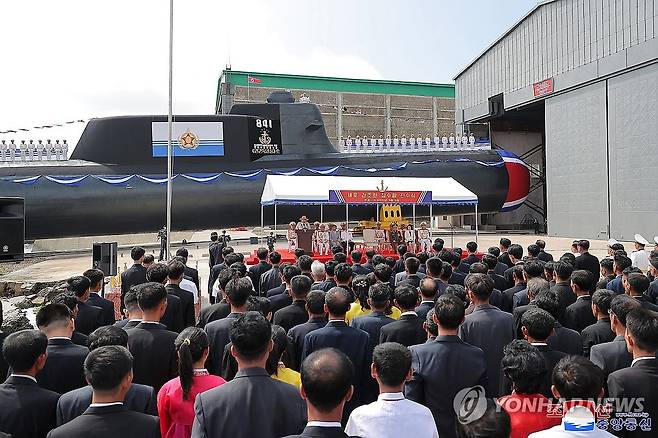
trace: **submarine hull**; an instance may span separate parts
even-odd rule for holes
[[[188,230],[260,225],[260,201],[267,174],[293,173],[297,175],[331,174],[341,176],[452,177],[478,196],[480,213],[497,212],[518,207],[529,193],[529,171],[521,160],[502,150],[385,152],[375,153],[341,153],[328,141],[318,107],[311,104],[234,105],[238,113],[221,116],[176,116],[176,123],[223,123],[222,153],[215,156],[183,156],[174,158],[174,174],[178,175],[173,182],[172,230]],[[25,201],[27,239],[50,238],[152,232],[162,227],[166,220],[166,157],[156,156],[154,124],[166,122],[165,116],[131,116],[96,119],[89,122],[69,162],[57,165],[45,163],[0,166],[0,197],[24,197]],[[305,214],[313,220],[320,220],[319,206],[281,206],[277,212],[277,224],[284,224]],[[373,206],[350,206],[350,220],[368,219],[376,214]],[[325,206],[323,219],[329,222],[345,218],[345,206]],[[434,207],[434,214],[473,214],[472,206]],[[274,153],[254,153],[253,145],[263,143],[263,126],[270,128],[266,139],[270,146],[278,145]],[[265,209],[265,224],[272,225],[274,220],[272,206]],[[423,213],[429,207],[417,207],[418,215]],[[219,148],[219,143],[208,146]]]

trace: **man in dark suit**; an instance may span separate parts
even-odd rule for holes
[[[503,351],[503,347],[515,338],[514,319],[512,315],[491,305],[489,301],[494,284],[492,279],[485,274],[469,274],[466,280],[466,289],[471,300],[475,305],[474,311],[465,317],[464,323],[460,326],[459,333],[462,340],[480,348],[484,351],[486,360],[488,381],[487,394],[494,397],[500,395],[502,374],[501,369],[501,363]]]
[[[576,300],[576,296],[574,293],[570,283],[571,276],[574,270],[572,265],[564,261],[561,260],[554,263],[553,267],[556,284],[551,289],[556,295],[558,299],[560,307],[560,311],[558,320],[563,324],[564,322],[564,313],[567,307],[574,303]]]
[[[194,302],[194,298],[193,294],[186,290],[181,289],[179,285],[183,279],[186,267],[180,260],[173,260],[168,263],[168,283],[166,286],[166,292],[179,298],[181,302],[181,311],[183,319],[183,325],[182,329],[196,325]]]
[[[501,305],[500,309],[509,313],[513,313],[514,303],[514,298],[515,294],[521,291],[526,289],[527,285],[526,284],[522,265],[516,265],[511,270],[514,286],[503,291],[501,299]]]
[[[170,331],[178,333],[183,330],[183,317],[181,300],[178,296],[168,293],[167,296],[167,305],[165,311],[160,320],[160,323],[164,325]],[[147,273],[147,280],[150,282],[155,282],[164,285],[167,283],[169,270],[167,264],[163,263],[157,263],[148,268]],[[142,287],[139,285],[135,287],[136,292]]]
[[[508,287],[507,282],[503,276],[496,273],[495,268],[498,263],[497,258],[490,254],[485,254],[482,258],[482,262],[487,268],[487,273],[494,281],[494,288],[504,292]]]
[[[396,288],[394,295],[394,303],[402,312],[399,320],[386,325],[381,330],[379,343],[390,342],[397,342],[407,347],[425,342],[427,337],[423,325],[424,319],[419,318],[414,310],[419,303],[419,295],[417,289],[413,286],[409,284],[402,284]]]
[[[136,327],[142,320],[142,312],[139,306],[137,298],[137,289],[133,288],[132,290],[128,291],[124,297],[124,303],[125,307],[124,312],[126,314],[126,318],[118,321],[113,325],[125,330]]]
[[[249,438],[257,437],[272,438],[301,433],[306,423],[306,408],[298,390],[293,386],[271,378],[265,367],[272,345],[270,323],[258,312],[248,312],[236,319],[230,330],[231,354],[237,361],[238,371],[234,379],[218,387],[199,394],[194,404],[195,416],[191,434],[192,438],[220,437]]]
[[[337,286],[334,278],[335,272],[335,268],[337,264],[334,260],[330,260],[324,264],[325,270],[325,280],[319,283],[312,285],[312,290],[320,290],[326,292],[332,288]]]
[[[409,284],[416,288],[420,286],[420,282],[426,275],[418,273],[418,271],[420,264],[419,260],[415,257],[408,257],[405,261],[405,271],[401,273],[396,274],[395,281],[395,285],[397,286],[404,283]]]
[[[558,318],[560,314],[560,306],[557,296],[554,292],[549,290],[547,293],[540,293],[535,299],[535,306],[546,311],[555,319],[554,329],[553,333],[549,336],[546,342],[549,347],[554,350],[563,352],[568,355],[578,355],[582,354],[582,340],[580,334],[574,330],[564,327],[559,323]]]
[[[159,322],[167,305],[167,294],[164,285],[154,282],[150,282],[141,286],[138,293],[138,303],[143,312],[143,321],[134,328],[127,330],[129,348],[133,356],[133,373],[135,382],[153,387],[156,392],[169,380],[177,374],[177,356],[174,343],[178,333],[167,330],[166,326]]]
[[[600,289],[595,292],[592,297],[592,310],[597,322],[583,329],[581,334],[583,341],[583,354],[586,358],[590,356],[590,350],[592,346],[603,343],[613,341],[616,335],[612,330],[609,313],[611,302],[615,296],[614,292],[604,289]]]
[[[233,277],[233,272],[230,268],[222,271],[217,279],[219,294],[215,303],[211,305],[202,308],[199,313],[199,318],[197,323],[197,327],[204,328],[206,324],[224,318],[230,314],[230,305],[226,300],[224,296],[225,294],[225,288],[228,283]]]
[[[426,278],[431,278],[435,282],[437,291],[436,292],[436,296],[443,294],[448,285],[447,281],[450,277],[450,275],[443,275],[444,266],[444,262],[440,258],[436,257],[431,257],[425,262],[426,268]],[[446,267],[450,265],[446,263]],[[452,271],[450,267],[450,274]]]
[[[339,350],[331,348],[313,352],[304,362],[301,375],[302,384],[301,391],[302,398],[306,399],[308,423],[301,434],[287,436],[286,438],[348,438],[347,434],[343,431],[340,425],[345,404],[353,396],[353,388],[351,384],[355,370],[348,357]]]
[[[80,416],[54,429],[48,434],[48,438],[64,438],[89,435],[100,438],[153,438],[160,437],[159,421],[157,417],[132,411],[123,405],[125,397],[131,386],[132,380],[132,357],[130,353],[125,347],[117,346],[104,346],[92,351],[85,362],[85,373],[93,390],[93,404]]]
[[[392,269],[394,275],[401,272],[404,272],[405,268],[404,262],[406,253],[407,253],[407,246],[403,244],[399,245],[398,245],[397,249],[398,257],[394,266]]]
[[[68,307],[71,313],[71,315],[74,321],[77,321],[78,309],[79,302],[77,297],[73,293],[69,292],[65,292],[59,294],[52,298],[51,304],[62,304]],[[86,347],[88,346],[88,336],[81,333],[74,328],[74,330],[71,336],[71,340],[74,344],[79,345]]]
[[[512,244],[510,239],[506,238],[501,238],[499,244],[499,249],[501,252],[499,256],[498,255],[498,260],[502,263],[506,264],[509,267],[513,267],[514,263],[511,259],[508,253],[509,248]]]
[[[271,268],[267,271],[261,274],[258,290],[263,294],[272,289],[281,285],[282,281],[280,275],[279,269],[279,265],[281,261],[281,254],[275,251],[269,254],[269,260],[271,264]]]
[[[371,272],[366,266],[361,264],[363,257],[362,252],[358,250],[354,250],[351,254],[352,262],[353,262],[352,267],[353,272],[355,276],[360,275],[366,275]]]
[[[370,314],[354,318],[351,322],[351,326],[364,331],[368,333],[372,349],[378,344],[380,337],[382,328],[390,323],[395,322],[393,318],[386,316],[385,311],[389,306],[390,296],[390,289],[388,284],[384,283],[377,283],[370,287],[368,293],[368,303],[372,311]]]
[[[0,386],[0,431],[9,434],[14,438],[45,438],[47,432],[55,426],[55,410],[59,394],[49,390],[41,388],[36,382],[35,377],[41,370],[47,361],[47,349],[48,341],[46,335],[36,330],[24,330],[7,335],[2,347],[2,354],[12,371],[9,377]]]
[[[538,259],[545,262],[550,262],[554,260],[552,255],[546,252],[545,251],[546,243],[544,240],[538,239],[535,244],[539,247],[540,251],[537,256]]]
[[[371,359],[370,342],[368,333],[349,326],[345,323],[345,316],[350,307],[351,299],[350,293],[339,286],[328,291],[325,297],[325,310],[329,316],[329,321],[325,327],[308,333],[305,337],[302,355],[302,361],[313,352],[328,347],[336,348],[346,354],[354,365],[356,371],[352,383],[356,394],[347,405],[344,415],[344,419],[348,418],[350,412],[360,404],[365,382],[369,378],[368,365]]]
[[[75,330],[87,336],[95,329],[103,325],[103,312],[101,308],[93,306],[87,303],[90,291],[90,281],[87,277],[81,276],[75,276],[67,279],[68,290],[76,295],[78,302],[78,311],[76,317]]]
[[[449,284],[458,284],[462,286],[464,285],[464,281],[466,276],[466,273],[460,271],[459,268],[461,264],[461,256],[454,252],[450,252],[449,255],[451,259],[450,262],[452,269],[451,277],[448,281]]]
[[[208,284],[208,291],[209,295],[213,294],[213,287],[220,273],[225,270],[234,263],[241,261],[240,255],[233,252],[233,248],[228,247],[223,250],[224,255],[223,262],[217,264],[210,270]]]
[[[302,275],[301,269],[295,265],[284,265],[281,269],[283,281],[282,285],[284,289],[283,293],[276,294],[269,297],[272,307],[272,312],[275,313],[279,310],[287,306],[291,305],[293,301],[291,289],[291,283],[293,278],[299,275]]]
[[[445,294],[438,298],[435,308],[434,322],[438,325],[438,337],[433,341],[411,347],[413,376],[406,385],[405,394],[408,399],[427,406],[433,414],[440,438],[454,438],[456,417],[453,405],[456,394],[463,389],[478,385],[487,387],[487,377],[485,355],[481,349],[466,343],[457,336],[458,329],[464,318],[465,309],[462,301],[457,296]]]
[[[526,285],[530,279],[535,278],[542,278],[544,271],[543,264],[536,259],[532,259],[527,261],[523,264],[524,280]],[[529,304],[529,298],[527,292],[527,288],[516,293],[513,298],[513,307],[521,306]]]
[[[500,308],[504,303],[502,292],[494,287],[492,291],[489,299],[489,303],[493,306]],[[488,276],[488,270],[486,265],[482,262],[478,262],[471,265],[469,269],[471,274],[477,273],[478,274],[483,274]],[[466,309],[466,315],[471,314],[475,306],[472,302]]]
[[[626,256],[620,254],[616,254],[613,258],[613,267],[616,277],[607,284],[606,289],[612,290],[618,294],[626,293],[622,282],[623,273],[626,269],[632,267],[632,262],[630,258]]]
[[[223,262],[222,250],[223,248],[219,245],[218,238],[218,232],[212,231],[210,237],[210,242],[208,247],[209,253],[209,269],[218,264]]]
[[[643,308],[654,312],[658,312],[658,306],[652,303],[645,295],[645,294],[649,287],[650,283],[649,279],[644,274],[632,272],[633,273],[623,274],[623,284],[626,294],[637,300]]]
[[[147,270],[142,264],[144,259],[145,251],[142,247],[136,246],[131,249],[131,258],[133,261],[133,265],[121,274],[121,308],[123,311],[123,298],[130,288],[137,285],[142,284],[147,282],[146,274]]]
[[[81,415],[87,410],[92,402],[93,390],[91,386],[86,386],[66,393],[61,396],[57,404],[57,427]],[[154,389],[149,386],[132,383],[125,396],[123,404],[129,410],[157,416],[156,395]],[[89,337],[89,346],[90,352],[109,345],[115,345],[127,347],[128,337],[126,331],[114,326],[106,326],[96,329]],[[128,292],[127,297],[133,292]]]
[[[299,371],[301,366],[301,359],[305,335],[313,331],[325,327],[327,322],[326,315],[324,309],[325,293],[319,290],[315,290],[308,293],[306,297],[305,308],[308,315],[308,322],[292,327],[288,332],[288,337],[290,342],[289,347],[289,352],[293,362],[291,366],[294,370]]]
[[[438,294],[437,282],[435,279],[426,277],[421,282],[419,288],[421,300],[420,304],[414,309],[421,321],[424,321],[429,310],[433,309]]]
[[[517,244],[511,244],[507,251],[508,258],[510,259],[510,264],[508,264],[509,267],[503,274],[508,283],[508,287],[514,286],[513,271],[514,266],[520,265],[524,265],[523,256],[523,247]]]
[[[478,247],[477,243],[472,241],[466,244],[467,251],[468,253],[467,257],[463,260],[463,262],[469,265],[480,262],[480,258],[476,255]]]
[[[523,337],[532,345],[538,348],[545,362],[547,373],[545,374],[543,383],[541,387],[541,393],[548,398],[552,397],[551,388],[551,378],[553,369],[560,359],[567,355],[562,352],[553,350],[547,345],[546,341],[552,333],[554,329],[555,320],[549,313],[544,310],[534,307],[525,312],[521,319],[521,326]]]
[[[536,307],[535,299],[539,294],[549,292],[549,285],[547,281],[541,278],[531,278],[527,284],[527,293],[530,301],[528,305],[520,306],[514,308],[513,314],[515,322],[516,335],[518,339],[523,339],[521,319],[524,313],[529,309]]]
[[[596,320],[592,312],[591,307],[592,300],[591,296],[596,285],[597,277],[588,270],[577,270],[572,273],[571,280],[571,286],[576,296],[576,301],[565,309],[564,317],[566,326],[581,333],[583,329],[596,322]]]
[[[653,419],[658,418],[658,362],[656,355],[658,348],[658,319],[655,313],[643,308],[631,311],[627,316],[626,333],[625,337],[628,350],[632,353],[633,359],[630,367],[612,372],[607,378],[609,396],[618,400],[643,400],[643,413],[648,414],[647,418]],[[623,436],[632,437],[646,437],[655,436],[655,426],[646,429],[642,428],[642,421],[639,419],[639,428],[623,432]],[[627,410],[624,414],[633,411]]]
[[[247,310],[247,301],[252,291],[251,284],[247,278],[233,278],[227,283],[225,293],[227,301],[231,307],[231,313],[225,318],[208,323],[205,327],[209,342],[210,354],[207,361],[206,367],[211,374],[221,375],[222,365],[222,358],[226,345],[230,342],[229,337],[230,330],[236,319]]]
[[[267,260],[269,253],[268,249],[262,247],[257,249],[256,254],[259,262],[248,269],[248,274],[251,279],[254,286],[255,291],[260,295],[267,291],[260,291],[260,281],[262,274],[270,270],[272,266]]]
[[[586,270],[592,273],[597,280],[600,276],[600,266],[599,261],[597,257],[592,255],[588,252],[590,247],[590,242],[584,239],[577,242],[577,247],[580,255],[576,257],[575,268],[577,270]]]
[[[627,348],[625,338],[627,319],[627,315],[632,311],[641,308],[640,304],[632,298],[626,295],[618,295],[611,301],[609,314],[610,316],[611,327],[617,336],[612,341],[592,346],[590,350],[590,358],[593,363],[603,370],[605,380],[613,372],[630,366],[633,358]]]
[[[290,286],[291,286],[290,292],[293,300],[291,304],[279,310],[274,313],[273,323],[282,327],[287,332],[294,327],[308,321],[308,314],[306,310],[306,296],[310,291],[312,282],[311,279],[304,275],[299,275],[292,278]]]
[[[187,265],[189,256],[189,251],[185,248],[179,248],[176,252],[176,258],[181,257],[183,260],[179,260],[184,264],[184,276],[190,280],[195,284],[197,291],[201,291],[200,284],[200,279],[199,275],[198,270]]]
[[[103,325],[110,325],[115,323],[115,310],[113,302],[100,296],[99,293],[102,289],[105,276],[102,270],[96,269],[89,269],[83,273],[83,276],[88,278],[90,281],[90,291],[89,296],[86,302],[89,305],[98,307],[102,309]]]
[[[37,381],[41,387],[62,394],[71,390],[85,386],[86,382],[83,373],[83,363],[89,351],[86,347],[76,345],[71,341],[74,325],[74,321],[69,308],[62,304],[48,304],[40,309],[36,316],[37,327],[48,336],[48,360],[37,376]]]

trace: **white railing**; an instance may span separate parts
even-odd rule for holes
[[[480,140],[476,140],[474,136],[466,137],[442,137],[408,138],[404,137],[400,138],[384,138],[380,136],[380,138],[349,138],[339,140],[339,150],[344,153],[370,153],[393,152],[412,152],[437,151],[491,150],[491,145],[488,139]]]
[[[57,139],[55,143],[50,142],[44,143],[40,140],[37,144],[32,141],[28,143],[22,142],[16,145],[13,141],[7,144],[4,140],[0,144],[0,162],[29,162],[52,161],[61,161],[68,160],[68,151],[69,147],[65,139],[62,144]]]

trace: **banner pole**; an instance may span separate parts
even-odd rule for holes
[[[478,242],[479,231],[478,222],[478,205],[476,202],[475,207],[475,229],[476,233],[475,240],[477,244]]]
[[[167,152],[167,181],[166,204],[166,253],[164,259],[168,261],[170,256],[171,240],[172,207],[173,187],[172,175],[173,173],[173,156],[172,145],[173,123],[173,108],[172,104],[173,84],[173,23],[174,25],[173,13],[174,1],[170,0],[169,47],[169,73],[168,96],[168,129]]]

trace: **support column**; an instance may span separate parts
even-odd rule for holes
[[[475,242],[478,243],[479,230],[478,223],[478,206],[479,205],[475,204],[475,232],[476,230]]]
[[[412,220],[414,231],[416,228],[416,204],[412,204]]]
[[[261,215],[260,219],[261,225],[261,234],[260,232],[261,240],[261,245],[264,234],[264,207],[261,203],[261,212],[260,210]]]
[[[336,133],[338,144],[342,136],[343,130],[342,112],[343,104],[343,97],[342,93],[338,92],[336,94],[336,106],[337,110],[336,117]]]
[[[385,136],[391,136],[392,138],[391,131],[392,133],[391,122],[391,96],[386,94],[385,99],[385,106],[386,104],[385,113],[385,132],[386,130]]]
[[[277,224],[277,204],[274,204],[274,232],[276,236]]]
[[[433,131],[433,137],[435,137],[439,136],[438,119],[438,104],[437,99],[436,97],[432,97],[432,109]]]
[[[320,204],[320,223],[324,223],[323,216],[323,204]]]

